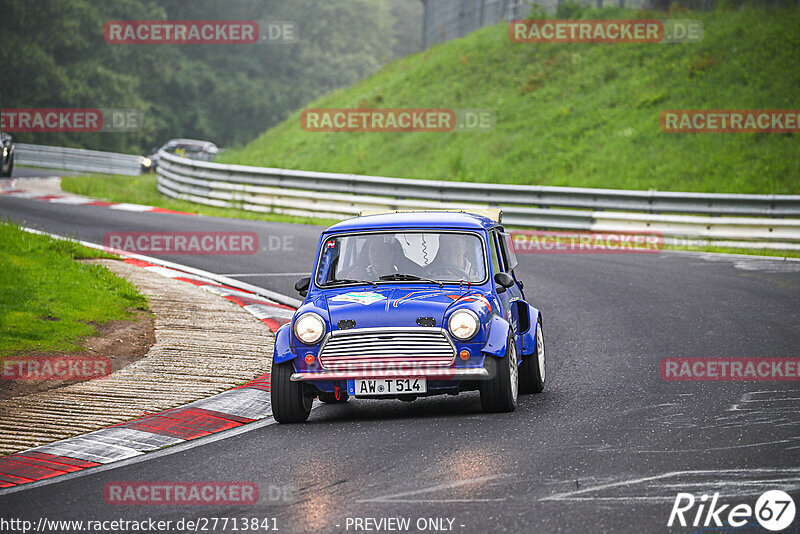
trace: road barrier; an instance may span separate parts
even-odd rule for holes
[[[90,150],[17,143],[15,143],[15,164],[74,171],[129,175],[133,176],[141,173],[142,156]]]
[[[319,172],[220,164],[183,158],[161,151],[158,172],[158,189],[164,195],[210,206],[238,208],[251,211],[333,219],[342,219],[354,216],[364,209],[393,209],[502,208],[504,224],[514,227],[604,232],[656,232],[673,239],[666,242],[679,242],[683,239],[736,240],[738,246],[800,249],[800,195],[749,195],[596,189],[422,180]]]

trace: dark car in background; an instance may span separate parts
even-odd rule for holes
[[[4,133],[0,130],[0,177],[11,177],[13,172],[14,162],[14,145],[12,137],[8,134]]]
[[[159,160],[159,151],[162,150],[183,157],[204,161],[214,161],[219,152],[219,148],[214,143],[207,141],[188,139],[172,139],[159,148],[153,148],[151,152],[147,157],[143,158],[142,165],[142,172],[154,172],[158,166]]]

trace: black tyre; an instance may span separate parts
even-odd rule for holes
[[[291,361],[279,364],[273,364],[271,375],[271,402],[274,419],[281,423],[300,423],[306,421],[310,413],[313,399],[310,395],[306,395],[306,388],[303,382],[291,382],[290,377],[295,372]]]
[[[489,371],[490,380],[481,381],[479,387],[482,408],[484,412],[491,413],[509,412],[514,411],[517,405],[519,378],[517,363],[517,353],[513,335],[510,333],[505,358],[496,358],[492,356],[486,356],[484,366]]]
[[[525,358],[520,366],[520,391],[523,393],[538,393],[542,392],[545,386],[546,370],[545,347],[541,322],[537,322],[536,341],[536,350],[534,354]]]
[[[324,403],[333,404],[343,403],[347,402],[349,397],[348,393],[341,391],[339,399],[336,398],[334,393],[326,392],[320,392],[318,396],[319,400]]]

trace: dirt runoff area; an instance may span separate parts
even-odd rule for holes
[[[144,357],[155,341],[153,315],[149,312],[138,311],[133,320],[116,320],[101,324],[93,324],[97,332],[96,336],[85,338],[81,343],[84,350],[69,353],[49,352],[29,352],[10,356],[3,358],[3,368],[0,374],[0,401],[49,390],[87,380],[103,378]]]

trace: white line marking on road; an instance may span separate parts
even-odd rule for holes
[[[94,201],[93,199],[81,197],[60,197],[58,198],[54,198],[49,201],[52,203],[61,204],[76,205],[80,205],[89,203]]]
[[[718,447],[705,447],[693,449],[688,449],[638,450],[627,448],[603,448],[599,447],[592,450],[599,452],[615,452],[613,453],[623,452],[631,454],[639,454],[644,453],[648,454],[657,453],[667,453],[671,454],[678,453],[687,453],[711,451],[715,451],[764,446],[775,445],[783,443],[792,443],[800,439],[800,437],[791,437],[793,438],[772,441],[738,445],[734,445]]]
[[[118,204],[113,204],[108,208],[115,210],[129,211],[138,212],[146,212],[152,210],[153,208],[152,206],[148,206],[135,204],[125,203],[120,203]]]
[[[151,272],[158,274],[167,278],[171,278],[186,277],[203,282],[207,284],[214,284],[215,282],[210,279],[195,275],[187,276],[187,273],[168,268],[157,266],[153,266],[149,267],[145,267],[145,269]]]
[[[439,484],[415,490],[368,499],[363,499],[356,502],[446,502],[449,500],[433,500],[405,501],[396,501],[396,499],[413,495],[424,493],[434,492],[463,486],[511,476],[507,474],[502,474],[498,475],[492,475],[470,479],[463,480],[449,483]],[[477,502],[481,499],[465,500],[462,502]]]
[[[263,390],[251,388],[235,389],[226,391],[211,397],[192,402],[185,406],[201,408],[218,412],[251,419],[259,420],[272,415],[271,403],[270,401],[271,393]]]
[[[220,276],[235,277],[239,278],[250,277],[276,276],[294,276],[307,275],[310,273],[304,272],[288,272],[284,273],[241,273],[223,274]]]
[[[423,500],[401,499],[395,499],[383,501],[378,500],[364,501],[358,501],[361,502],[386,503],[388,504],[395,503],[422,503],[420,504],[429,503],[464,503],[487,502],[500,502],[505,500],[505,498],[498,498],[496,499],[431,499]]]
[[[252,305],[245,305],[243,308],[257,318],[262,319],[268,318],[275,319],[283,318],[284,319],[291,320],[294,315],[294,310],[286,310],[286,309],[273,306],[254,304]]]
[[[732,479],[728,480],[715,480],[714,483],[719,485],[729,483],[741,486],[750,486],[773,485],[771,484],[779,485],[787,482],[786,478],[765,478],[767,479],[751,480]],[[675,483],[663,483],[658,486],[661,488],[687,488],[692,487],[709,488],[709,482],[677,482]]]
[[[613,483],[602,484],[588,488],[567,492],[557,494],[542,498],[543,501],[558,500],[573,500],[575,495],[593,491],[599,491],[617,487],[636,484],[661,479],[683,473],[686,474],[692,471],[684,471],[682,472],[671,472],[653,476],[615,482]]]
[[[546,501],[601,500],[613,501],[636,500],[654,500],[663,499],[667,497],[651,496],[645,497],[627,496],[605,497],[578,497],[589,492],[601,492],[609,489],[623,487],[675,477],[702,475],[722,476],[727,475],[735,475],[752,476],[760,473],[769,474],[785,474],[795,478],[783,479],[784,482],[800,483],[800,468],[753,468],[749,469],[692,470],[668,472],[663,474],[603,484],[579,490],[565,492],[545,497],[539,500]],[[717,485],[726,481],[710,479],[707,486]],[[740,486],[747,480],[738,480],[735,485]],[[755,486],[761,481],[754,481],[751,485]],[[665,489],[673,484],[662,485]],[[761,492],[760,488],[756,493]]]
[[[32,451],[89,461],[102,464],[106,464],[142,455],[143,452],[127,446],[110,443],[93,439],[90,433],[30,449]]]
[[[675,497],[673,496],[657,496],[653,497],[647,496],[626,496],[622,497],[572,497],[560,499],[555,499],[545,498],[539,500],[553,500],[561,502],[566,501],[607,501],[616,502],[639,501],[649,501],[654,502],[663,501],[667,502],[674,501]]]

